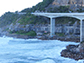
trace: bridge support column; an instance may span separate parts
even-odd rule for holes
[[[50,18],[50,37],[53,37],[55,34],[55,19],[54,18]]]
[[[84,41],[84,21],[82,19],[80,22],[80,42]]]

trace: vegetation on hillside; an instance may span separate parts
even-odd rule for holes
[[[32,36],[36,36],[36,32],[35,31],[31,31],[27,32],[23,31],[19,30],[21,31],[10,31],[10,34],[14,33],[20,35],[25,35]]]
[[[51,8],[53,7],[51,7],[47,9],[47,12],[54,13],[68,13],[70,9],[69,10],[69,6],[60,6],[58,7]]]
[[[33,8],[27,8],[21,11],[22,12],[27,12],[25,13],[27,14],[23,15],[18,14],[17,10],[15,13],[10,12],[6,12],[5,14],[0,17],[0,27],[3,27],[11,24],[12,23],[17,24],[15,23],[20,23],[21,25],[32,24],[49,24],[50,22],[49,18],[48,18],[41,16],[35,16],[30,13],[37,11],[42,12],[57,13],[63,13],[74,12],[68,7],[70,6],[62,6],[56,7],[58,6],[54,7],[50,6],[50,8],[49,5],[51,5],[54,0],[42,0],[44,1],[37,4],[38,5],[31,7]],[[79,21],[80,20],[70,17],[58,17],[60,18],[56,18],[56,24],[68,24],[68,23],[72,25],[73,23],[74,25],[75,21]],[[21,35],[36,36],[36,33],[33,31],[28,32],[22,31],[10,31],[10,33],[20,34]],[[84,11],[80,8],[80,9],[76,11],[78,12],[82,12]],[[57,35],[61,36],[64,34],[59,34]],[[5,31],[7,30],[9,29],[5,29]]]
[[[2,27],[10,24],[16,21],[20,16],[17,14],[10,12],[6,12],[5,14],[0,17],[0,27]]]
[[[23,16],[22,19],[19,20],[18,23],[26,25],[27,24],[45,24],[49,23],[49,19],[45,17],[36,16],[29,14],[26,15],[28,16]]]
[[[18,23],[23,24],[45,24],[49,22],[47,20],[49,19],[44,17],[42,18],[43,17],[39,17],[32,15],[31,16],[31,12],[35,12],[37,10],[43,11],[49,4],[53,2],[53,0],[42,0],[44,1],[37,4],[38,5],[31,7],[33,8],[28,8],[21,11],[22,12],[26,12],[28,14],[24,15],[20,15],[15,12],[15,13],[10,12],[6,12],[5,14],[0,17],[0,27],[2,27],[8,25],[12,23],[14,23],[20,18],[21,18],[18,22]]]
[[[56,24],[68,24],[68,23],[71,25],[75,23],[75,21],[78,21],[79,22],[79,20],[75,18],[69,17],[59,17],[54,20],[56,20]],[[70,22],[71,23],[69,23],[69,22]],[[78,24],[79,24],[80,23],[78,23]]]
[[[25,12],[29,13],[34,12],[37,10],[41,11],[45,11],[45,8],[55,0],[42,0],[44,1],[37,4],[38,5],[31,7],[33,8],[27,8],[21,11],[21,12]]]
[[[37,5],[32,7],[32,8],[27,8],[21,11],[21,12],[26,12],[27,14],[26,15],[19,15],[19,14],[17,14],[16,12],[15,13],[12,13],[12,12],[7,12],[3,15],[0,17],[0,27],[2,27],[11,24],[11,23],[16,23],[16,20],[18,23],[20,23],[20,24],[24,24],[25,26],[26,24],[49,24],[49,18],[43,17],[41,16],[41,17],[40,16],[34,16],[34,15],[31,15],[32,12],[35,12],[36,10],[41,12],[46,12],[47,11],[47,12],[51,12],[51,13],[60,13],[61,12],[61,13],[69,12],[69,11],[73,11],[69,9],[69,6],[49,7],[50,4],[52,3],[54,0],[43,0],[44,1],[37,4]],[[75,22],[75,20],[78,20],[73,18],[68,18],[68,17],[59,17],[59,18],[56,18],[56,23],[61,23],[62,22],[62,24],[68,23],[69,21],[72,21],[72,24]],[[77,10],[78,12],[82,12],[82,10],[81,9]],[[21,18],[20,20],[17,19]],[[47,8],[48,7],[48,8]],[[18,20],[18,21],[17,20]]]
[[[49,18],[43,17],[42,16],[40,17],[40,16],[35,16],[30,14],[30,13],[33,12],[33,10],[34,10],[35,13],[36,8],[40,7],[38,5],[39,5],[40,3],[36,5],[36,7],[32,7],[32,9],[33,9],[31,12],[28,13],[27,14],[26,16],[23,17],[22,18],[21,20],[18,21],[20,24],[49,24]],[[51,12],[51,13],[59,13],[60,12],[64,13],[64,12],[69,12],[69,6],[60,6],[60,7],[49,8],[47,9],[48,11],[47,12]],[[44,7],[45,11],[44,10],[40,10],[41,9],[41,6],[40,9],[37,9],[37,10],[45,12],[46,10]],[[27,9],[23,10],[24,11],[27,12]],[[30,9],[28,9],[28,12]],[[42,9],[44,8],[42,7]],[[46,3],[45,3],[46,4]],[[38,7],[37,7],[38,6]],[[61,21],[60,22],[61,22]]]

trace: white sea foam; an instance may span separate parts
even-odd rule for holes
[[[41,62],[35,62],[38,63],[56,63],[52,60],[46,59],[48,60],[39,61]]]
[[[80,60],[76,63],[84,63],[84,58],[83,60]]]
[[[1,50],[0,55],[0,62],[3,63],[12,63],[16,62],[16,63],[20,61],[24,61],[25,63],[29,62],[30,63],[77,63],[77,62],[77,61],[76,61],[72,59],[66,58],[60,56],[60,52],[64,49],[65,49],[66,46],[70,44],[76,44],[76,45],[80,43],[70,42],[68,42],[56,40],[45,40],[31,39],[26,39],[28,40],[22,39],[17,39],[9,37],[0,37],[0,52]],[[78,61],[79,62],[78,63],[82,62],[83,61]]]

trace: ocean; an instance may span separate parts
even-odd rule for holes
[[[76,45],[80,43],[70,42],[55,40],[45,40],[31,39],[25,39],[27,40],[23,39],[19,39],[10,37],[7,37],[3,36],[5,37],[0,37],[0,63],[83,63],[83,60],[76,61],[73,59],[61,57],[60,51],[61,52],[64,48],[65,49],[67,45],[72,44],[76,44]]]

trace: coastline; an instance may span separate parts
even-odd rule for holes
[[[31,57],[32,60],[33,59],[37,60],[38,59],[39,63],[46,63],[45,60],[47,61],[50,63],[51,63],[55,62],[53,63],[58,63],[62,62],[65,63],[69,62],[70,60],[70,63],[73,63],[78,62],[73,59],[65,58],[60,56],[60,53],[67,45],[72,44],[78,44],[73,42],[69,42],[65,43],[67,42],[62,42],[58,40],[40,40],[40,41],[37,39],[34,40],[30,39],[25,40],[25,39],[12,38],[12,37],[3,36],[1,39],[2,40],[0,44],[2,43],[5,44],[5,43],[7,44],[1,47],[2,48],[3,47],[4,48],[6,46],[7,45],[8,45],[8,52],[10,48],[13,52],[14,53],[15,53],[15,49],[17,49],[18,53],[19,52],[18,47],[20,49],[20,53],[22,51],[24,51],[21,55],[20,57],[23,57],[23,54],[27,53],[25,54],[28,54],[24,56],[29,58],[29,62]],[[41,61],[40,60],[39,62],[40,59],[45,59]],[[52,60],[54,62],[49,62],[50,61]],[[5,56],[5,57],[9,57],[7,56],[9,55]],[[31,47],[32,50],[30,50]],[[26,53],[25,51],[26,48]],[[31,56],[30,54],[31,51]],[[26,60],[25,57],[24,59]],[[17,54],[19,55],[19,53]],[[40,54],[40,58],[39,56]],[[57,61],[61,61],[59,62]],[[33,48],[35,49],[32,49]],[[15,59],[15,56],[14,57]],[[12,58],[11,59],[12,61]]]
[[[35,39],[48,40],[54,40],[67,41],[79,43],[80,41],[80,39],[79,38],[75,38],[74,36],[74,38],[72,37],[70,38],[64,37],[52,36],[54,37],[44,36],[33,36],[23,35],[11,34],[5,34],[6,36],[15,38],[28,39]]]
[[[77,50],[80,44],[79,45],[68,45],[68,46],[66,46],[66,49],[62,50],[60,53],[62,57],[69,58],[76,60],[77,61],[81,59],[84,59],[83,55],[84,56],[84,53],[79,51],[79,52]],[[42,38],[32,37],[31,36],[25,36],[25,35],[10,34],[10,35],[5,35],[9,37],[13,37],[13,38],[20,38],[20,39],[60,40],[60,41],[65,41],[66,42],[70,41],[70,42],[75,42],[76,39],[73,41],[73,39],[70,40],[70,39],[63,40],[65,39],[60,37],[60,38],[57,39],[56,37],[51,37],[51,38],[47,37],[46,36]],[[77,44],[78,42],[76,42]],[[46,38],[45,37],[46,37]],[[60,39],[61,38],[61,39]]]

